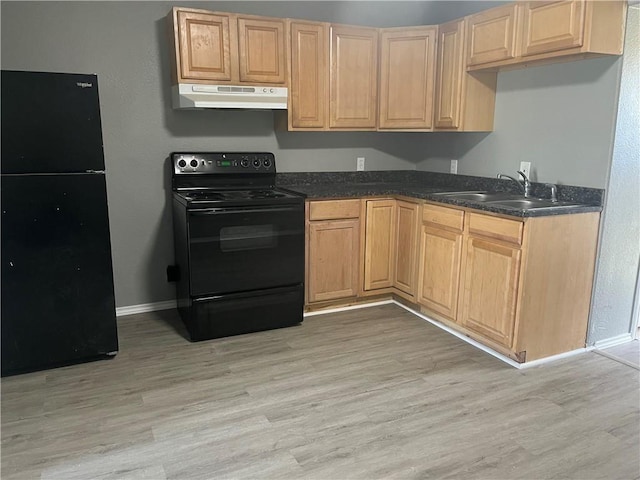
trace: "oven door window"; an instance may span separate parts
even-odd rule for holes
[[[304,273],[304,210],[302,205],[290,206],[241,208],[233,207],[201,211],[191,211],[188,215],[190,288],[192,295],[203,296],[293,285],[303,283]]]
[[[220,248],[223,253],[230,252],[261,249],[272,249],[277,247],[278,239],[277,232],[272,224],[264,225],[234,226],[222,227],[220,230]]]

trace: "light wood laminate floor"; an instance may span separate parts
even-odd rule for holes
[[[425,322],[393,304],[307,318],[302,326],[193,344],[186,340],[175,310],[119,318],[121,352],[113,359],[2,379],[2,479],[229,478],[289,479],[406,478],[499,479],[588,478],[631,479],[640,477],[639,371],[598,354],[588,353],[536,368],[519,371]]]

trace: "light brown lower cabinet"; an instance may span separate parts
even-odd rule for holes
[[[393,284],[395,288],[407,295],[410,300],[415,301],[417,277],[418,241],[419,211],[419,204],[402,200],[398,200],[396,204],[396,246],[395,251]]]
[[[448,208],[429,205],[423,205],[423,212],[420,237],[420,252],[418,298],[418,303],[436,312],[452,321],[456,320],[458,293],[463,236],[463,211]]]
[[[471,236],[466,241],[466,262],[462,292],[461,313],[459,321],[464,327],[477,332],[507,348],[511,347],[515,323],[517,288],[521,252],[519,247],[511,246],[493,241]]]
[[[365,229],[363,241],[363,295],[391,292],[395,293],[410,301],[415,302],[417,276],[419,204],[405,200],[387,199],[364,200]]]
[[[520,219],[511,219],[475,212],[425,205],[423,211],[418,302],[425,314],[444,321],[450,326],[521,362],[536,360],[584,347],[585,343],[596,253],[599,213],[589,213]]]
[[[375,200],[366,200],[365,215],[364,254],[364,291],[369,291],[392,287],[395,264],[396,232],[396,199],[377,199]]]
[[[307,239],[306,304],[356,297],[358,293],[360,246],[360,200],[337,201],[336,200],[310,202],[308,205],[307,222]]]
[[[525,218],[503,217],[474,210],[415,202],[404,199],[381,199],[314,201],[308,203],[307,240],[307,306],[321,306],[362,300],[371,295],[396,295],[417,304],[422,312],[520,362],[531,361],[585,347],[600,216],[598,212]]]
[[[519,274],[521,263],[521,248],[525,223],[520,220],[513,220],[476,213],[469,213],[466,218],[465,260],[460,289],[459,323],[468,329],[476,332],[506,348],[511,349],[515,325]]]

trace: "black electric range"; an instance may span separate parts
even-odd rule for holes
[[[274,155],[270,153],[238,152],[172,153],[173,216],[177,274],[178,308],[192,340],[196,341],[295,325],[302,322],[304,295],[304,196],[275,187],[276,168]]]

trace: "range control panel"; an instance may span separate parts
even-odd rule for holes
[[[176,152],[171,154],[171,157],[174,168],[174,174],[190,174],[199,173],[206,174],[219,173],[217,174],[268,173],[273,174],[276,172],[275,167],[275,157],[273,153],[263,152],[236,152],[214,153],[210,152],[192,153],[186,153]]]

